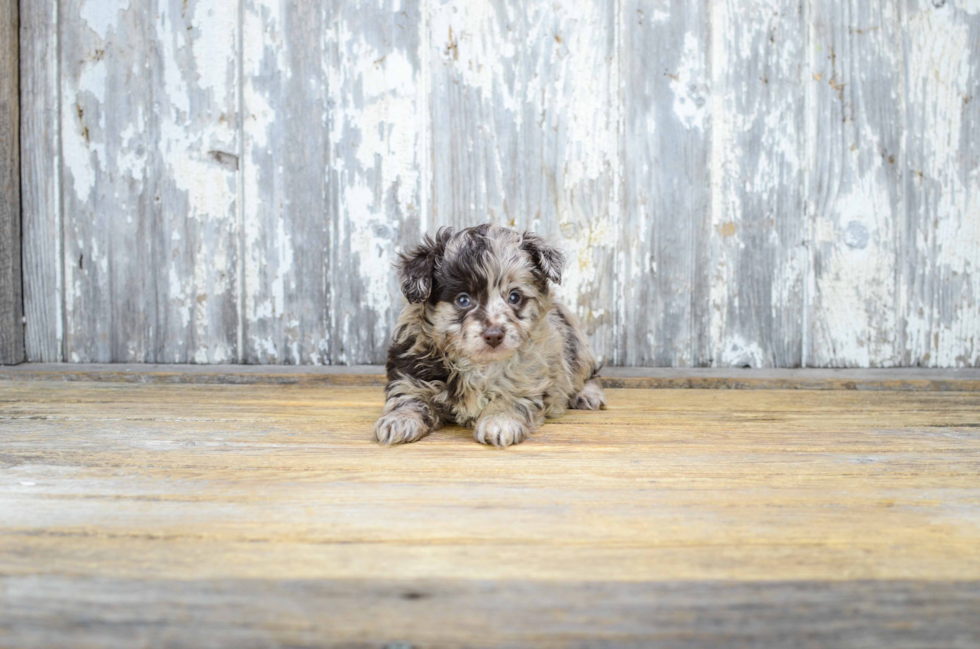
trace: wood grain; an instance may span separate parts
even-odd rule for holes
[[[515,580],[487,582],[414,580],[156,580],[149,586],[142,580],[47,577],[0,577],[9,596],[0,634],[23,647],[174,645],[429,647],[505,647],[656,646],[665,648],[719,646],[785,647],[789,644],[842,647],[881,646],[900,648],[940,647],[972,649],[979,638],[975,612],[980,603],[979,582],[892,581],[828,582],[755,582],[555,583]]]
[[[810,58],[808,146],[811,267],[807,364],[815,366],[893,366],[901,363],[902,343],[899,333],[900,310],[897,289],[901,232],[905,207],[903,177],[905,110],[900,98],[905,94],[905,61],[902,50],[902,13],[897,2],[822,0],[812,3],[810,17]]]
[[[710,76],[708,54],[708,2],[628,0],[623,7],[623,82],[625,86],[624,197],[618,261],[620,301],[616,364],[689,367],[709,365],[711,361],[708,333],[710,200],[704,188],[710,185],[709,151],[711,132]]]
[[[394,266],[398,253],[415,245],[422,235],[424,168],[428,150],[424,135],[426,96],[423,65],[426,43],[422,3],[385,0],[378,2],[337,2],[332,5],[334,26],[328,40],[334,56],[331,66],[332,178],[339,193],[336,214],[332,219],[331,249],[330,362],[340,364],[381,363],[385,360],[390,333],[404,304]]]
[[[661,637],[680,646],[696,646],[699,640],[749,638],[784,647],[789,638],[846,646],[893,638],[897,646],[968,646],[980,637],[975,611],[980,591],[980,438],[977,434],[980,392],[939,392],[609,390],[609,411],[571,413],[542,427],[528,442],[505,451],[481,447],[463,430],[451,426],[414,445],[382,449],[370,440],[370,427],[383,402],[381,389],[301,386],[191,386],[0,381],[0,513],[0,641],[15,645],[64,645],[81,637],[116,645],[135,637],[185,639],[196,631],[245,645],[390,642],[488,645],[546,643],[563,646]]]
[[[24,305],[26,319],[25,348],[27,360],[34,362],[63,362],[64,313],[63,308],[63,241],[60,182],[61,178],[58,36],[58,0],[21,2],[20,24],[21,163]]]
[[[524,76],[521,167],[525,197],[524,226],[545,234],[566,252],[566,266],[557,293],[590,334],[590,340],[600,362],[612,362],[616,352],[614,337],[616,313],[616,250],[619,238],[620,104],[617,2],[607,1],[585,3],[572,1],[531,4],[525,10],[525,50],[522,69]]]
[[[244,218],[243,361],[247,363],[330,363],[330,332],[325,316],[330,313],[330,222],[336,218],[336,190],[329,174],[330,134],[327,31],[330,23],[329,3],[297,3],[275,0],[244,4],[243,53]]]
[[[1,0],[0,5],[0,95],[0,364],[15,364],[24,361],[24,341],[21,262],[20,175],[20,157],[18,69],[19,56],[18,43],[18,3],[14,0]]]
[[[424,232],[490,221],[542,232],[567,250],[569,261],[560,294],[579,316],[606,365],[713,367],[975,367],[980,364],[977,202],[978,14],[972,3],[923,1],[629,0],[464,3],[454,0],[300,3],[258,0],[229,8],[209,0],[154,0],[140,5],[114,0],[24,0],[20,42],[26,351],[30,361],[324,364],[382,363],[390,329],[403,302],[391,263]]]
[[[430,87],[429,98],[431,150],[431,229],[444,225],[462,228],[489,221],[523,228],[528,226],[529,217],[525,212],[523,125],[527,83],[525,63],[527,28],[522,2],[511,0],[475,3],[453,0],[433,0],[429,6],[427,55]]]
[[[804,85],[802,61],[806,58],[806,29],[802,4],[738,1],[712,3],[711,18],[712,85],[711,90],[711,241],[712,253],[710,293],[711,365],[721,367],[796,367],[801,366],[807,265],[807,232],[804,211]]]
[[[152,78],[147,29],[153,28],[150,6],[116,2],[97,5],[75,0],[58,5],[58,37],[60,110],[60,139],[62,150],[62,199],[64,222],[65,359],[76,362],[149,360],[156,313],[156,282],[166,278],[143,270],[159,262],[154,250],[153,213],[156,204],[155,177],[148,172],[152,147]]]
[[[157,266],[147,270],[144,261],[133,258],[134,265],[153,282],[155,304],[145,309],[154,315],[142,360],[175,363],[228,363],[238,359],[239,228],[238,191],[240,163],[239,76],[237,47],[240,21],[237,7],[218,0],[156,0],[143,26],[152,40],[154,56],[149,59],[152,99],[146,175],[152,184],[152,218],[139,241],[149,240]],[[124,312],[126,320],[138,316],[139,306],[128,307],[141,296],[126,293],[122,306],[138,313]]]
[[[906,99],[907,123],[906,166],[903,188],[907,205],[904,225],[901,274],[902,326],[905,341],[903,363],[931,366],[980,366],[980,241],[980,154],[969,144],[980,141],[980,101],[976,101],[980,80],[980,12],[952,3],[910,1],[904,4],[905,23],[903,32],[908,75]]]
[[[732,389],[938,391],[980,392],[980,369],[770,369],[708,368],[679,369],[671,368],[624,368],[610,367],[603,369],[600,381],[607,388],[679,389]],[[47,364],[30,363],[0,370],[0,380],[20,380],[83,381],[185,384],[210,384],[383,386],[386,382],[384,366],[318,366],[131,364]]]
[[[62,4],[59,18],[61,62],[61,136],[64,158],[66,359],[73,361],[227,362],[235,359],[237,340],[237,121],[236,14],[203,1],[190,5],[175,0],[137,6],[126,3],[92,3],[81,0]]]

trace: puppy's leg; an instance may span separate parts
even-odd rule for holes
[[[603,392],[597,380],[594,379],[587,382],[581,391],[570,399],[569,407],[575,409],[594,410],[606,408],[606,400]]]
[[[501,448],[520,443],[526,439],[532,430],[538,427],[543,419],[543,404],[540,400],[520,399],[514,402],[504,403],[490,403],[476,422],[474,428],[474,439],[483,444],[496,446]]]
[[[434,414],[429,406],[419,399],[410,397],[399,396],[388,398],[382,416],[377,420],[374,430],[378,442],[388,445],[415,442],[439,427],[440,420]]]

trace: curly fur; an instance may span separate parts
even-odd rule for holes
[[[589,409],[605,408],[605,399],[598,381],[598,369],[592,349],[571,313],[552,296],[551,284],[560,282],[564,256],[533,233],[520,233],[498,226],[482,225],[454,233],[446,227],[401,258],[399,269],[402,289],[409,303],[400,316],[388,351],[386,404],[374,430],[379,443],[391,444],[417,441],[446,421],[473,428],[476,441],[502,447],[521,442],[548,417],[558,417],[568,408]],[[492,328],[502,333],[502,341],[494,348],[483,337]]]

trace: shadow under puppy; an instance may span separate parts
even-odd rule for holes
[[[414,442],[449,421],[473,429],[476,441],[501,447],[520,443],[548,417],[558,417],[568,408],[591,409],[605,408],[605,398],[598,382],[598,368],[591,347],[570,312],[552,296],[551,282],[560,283],[564,260],[562,253],[531,232],[520,233],[499,226],[481,225],[454,233],[448,228],[440,229],[434,239],[426,236],[418,247],[400,258],[399,269],[402,289],[409,303],[400,315],[388,353],[386,403],[374,429],[379,442],[387,444]]]

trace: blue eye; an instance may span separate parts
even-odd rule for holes
[[[516,290],[510,293],[508,300],[511,305],[516,305],[520,303],[522,299],[522,295]]]
[[[457,296],[455,302],[458,307],[463,308],[468,308],[471,304],[471,297],[464,293]]]

